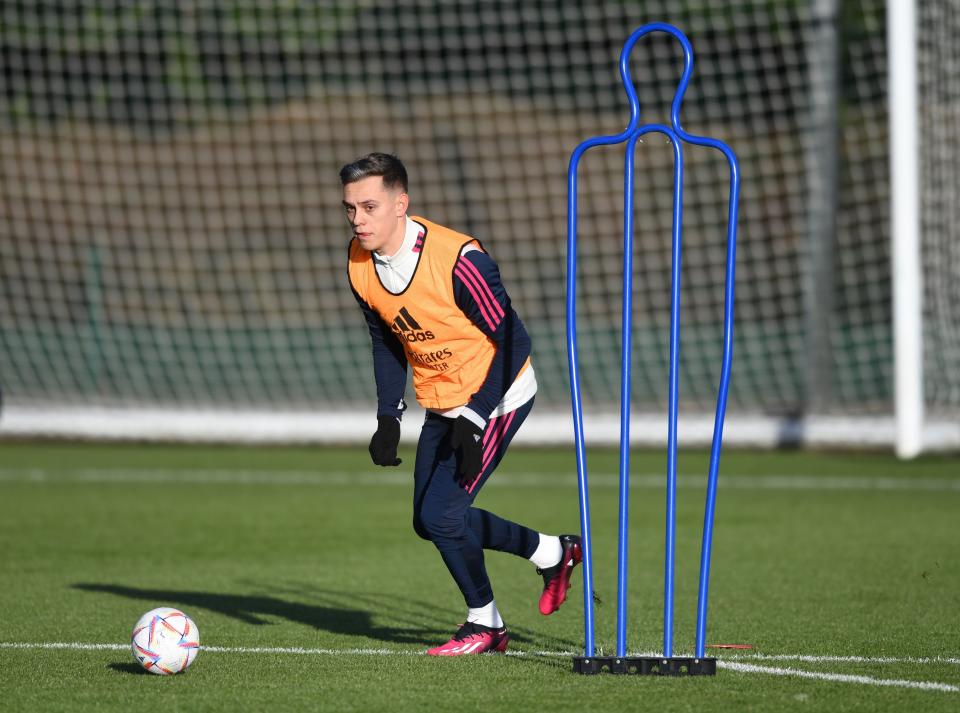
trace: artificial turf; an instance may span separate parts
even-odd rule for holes
[[[135,707],[208,710],[455,711],[483,710],[617,711],[636,710],[956,710],[960,702],[960,526],[960,469],[956,457],[932,456],[904,464],[884,454],[728,451],[722,457],[707,642],[750,644],[749,651],[712,650],[722,664],[716,678],[586,677],[571,673],[570,653],[583,647],[582,582],[578,569],[569,601],[549,619],[536,612],[541,582],[528,562],[494,552],[486,557],[498,604],[512,634],[511,655],[438,660],[421,655],[426,647],[446,640],[464,618],[463,603],[432,545],[417,538],[410,524],[409,448],[399,469],[375,469],[363,449],[0,443],[0,690],[4,710],[128,710]],[[632,458],[629,649],[654,653],[662,647],[664,455],[640,450]],[[514,449],[482,493],[476,504],[546,532],[579,531],[573,457],[568,449]],[[692,652],[706,453],[681,453],[677,535],[675,654]],[[128,650],[130,628],[142,612],[157,606],[180,607],[197,621],[204,650],[186,674],[163,678],[139,672]],[[590,452],[599,653],[613,653],[616,579],[616,452]],[[49,648],[57,643],[95,645],[91,648]],[[920,681],[954,690],[910,688]],[[750,671],[724,667],[724,663],[748,664]],[[826,675],[806,679],[788,670]]]

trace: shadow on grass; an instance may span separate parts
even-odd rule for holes
[[[416,627],[425,617],[440,623],[439,628],[432,630],[442,638],[456,629],[462,621],[462,610],[408,597],[399,598],[381,593],[360,592],[352,591],[346,592],[296,585],[272,584],[273,593],[315,600],[326,606],[341,606],[344,600],[382,614],[394,621]],[[547,635],[533,629],[507,622],[511,640],[515,644],[559,651],[573,651],[582,648],[582,642],[553,635]],[[251,586],[258,586],[257,582],[247,582]],[[422,639],[423,644],[433,643]]]
[[[239,595],[192,591],[138,588],[115,584],[77,583],[71,587],[84,591],[110,594],[143,601],[149,606],[179,606],[188,610],[200,608],[216,612],[253,626],[270,625],[271,619],[280,618],[334,634],[363,637],[392,643],[430,645],[444,641],[459,626],[458,615],[448,607],[442,607],[428,601],[405,598],[401,600],[382,593],[349,592],[326,590],[303,586],[274,587],[274,591],[266,595]],[[508,624],[512,643],[528,650],[532,648],[559,651],[571,651],[579,648],[579,642],[542,633],[527,627]],[[531,652],[514,660],[551,668],[566,669],[570,664],[568,657]],[[373,623],[371,611],[392,622],[393,626],[381,626]],[[152,675],[132,663],[126,673],[141,672]],[[429,626],[423,624],[424,618],[437,623]],[[289,599],[312,600],[309,604]]]
[[[373,623],[369,612],[340,606],[314,605],[288,601],[271,596],[223,594],[208,592],[155,589],[143,589],[114,584],[76,583],[72,587],[83,591],[105,593],[144,601],[153,606],[175,604],[186,609],[201,608],[216,612],[254,626],[267,625],[271,623],[266,617],[281,618],[334,634],[365,637],[398,643],[421,643],[439,637],[445,632],[415,626],[402,628],[377,626]]]
[[[141,675],[150,676],[154,675],[145,670],[143,667],[135,663],[129,662],[123,663],[114,662],[107,664],[107,668],[120,673],[132,675]]]

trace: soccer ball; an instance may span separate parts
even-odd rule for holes
[[[138,621],[132,631],[131,647],[134,658],[145,670],[158,675],[170,675],[184,671],[191,665],[198,655],[200,642],[198,628],[191,618],[177,609],[166,607],[160,607],[147,612]]]

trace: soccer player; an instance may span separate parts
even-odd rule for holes
[[[579,535],[546,535],[473,506],[475,498],[503,457],[511,441],[532,408],[537,385],[530,357],[530,339],[501,281],[497,265],[476,239],[407,213],[409,203],[407,171],[398,158],[374,152],[342,167],[343,205],[354,236],[349,245],[349,280],[371,334],[378,403],[376,429],[368,449],[375,465],[400,466],[397,455],[408,365],[412,368],[415,397],[426,410],[414,467],[413,526],[419,537],[433,542],[464,597],[467,608],[466,621],[447,643],[428,650],[429,655],[448,656],[506,651],[508,638],[484,564],[485,548],[510,553],[530,560],[544,580],[538,608],[548,616],[564,603],[572,570],[582,559]]]

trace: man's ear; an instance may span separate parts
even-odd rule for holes
[[[409,197],[407,193],[402,192],[397,196],[396,205],[396,214],[398,218],[406,215],[409,204]]]

